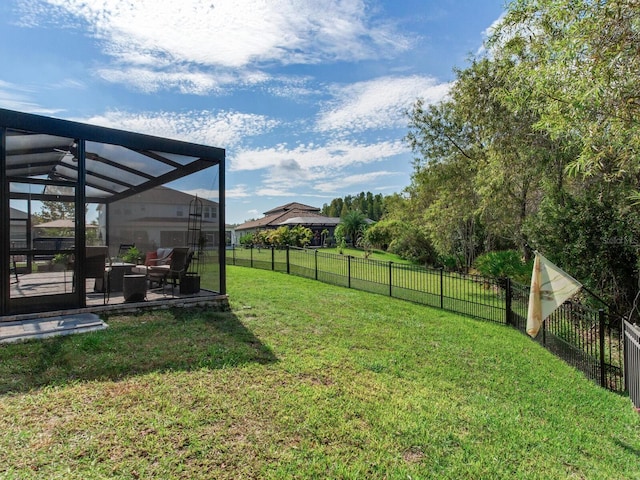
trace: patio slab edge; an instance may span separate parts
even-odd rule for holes
[[[133,313],[145,311],[174,308],[188,308],[195,307],[206,308],[208,307],[217,310],[229,310],[229,300],[227,294],[219,294],[212,292],[206,292],[203,290],[200,295],[188,297],[177,297],[173,298],[169,297],[156,300],[151,300],[138,302],[106,304],[74,309],[48,311],[37,313],[17,314],[4,316],[0,316],[0,327],[12,323],[22,323],[34,320],[42,321],[57,317],[73,315],[88,314],[105,314],[107,315],[125,313]]]
[[[45,318],[37,318],[28,320],[0,323],[0,343],[11,343],[34,339],[40,339],[54,336],[67,335],[78,333],[83,333],[100,330],[108,328],[108,325],[96,315],[91,313],[83,313],[79,314],[63,315]]]

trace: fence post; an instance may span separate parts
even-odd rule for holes
[[[275,269],[275,246],[272,245],[271,248],[271,261],[272,271],[276,270]]]
[[[351,288],[351,256],[349,255],[347,256],[348,266],[348,288]]]
[[[605,314],[604,309],[598,309],[599,327],[599,340],[600,350],[599,354],[600,360],[600,387],[606,387],[606,378],[605,355]]]
[[[250,250],[250,265],[252,269],[253,267],[253,253],[254,247],[255,246],[251,245]]]
[[[287,274],[290,274],[290,260],[289,247],[287,244],[286,249],[286,260],[287,270]]]
[[[235,249],[235,245],[232,245],[232,251],[233,261],[233,265],[236,265],[236,258]]]
[[[628,348],[627,337],[627,323],[625,317],[622,320],[622,337],[623,359],[623,377],[624,391],[629,393],[629,381],[628,376],[629,362],[628,357],[631,353]],[[631,317],[628,318],[631,319]]]
[[[393,262],[391,261],[389,261],[389,296],[392,297],[392,266]]]
[[[506,325],[511,325],[512,314],[511,309],[512,311],[512,295],[511,288],[512,290],[511,279],[508,277],[506,277],[505,282],[505,317]]]
[[[440,267],[440,309],[443,309],[444,307],[443,296],[444,296],[443,287],[443,267]]]
[[[318,251],[317,249],[315,250],[314,251],[315,269],[315,280],[318,280]]]

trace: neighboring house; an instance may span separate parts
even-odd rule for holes
[[[188,242],[188,228],[190,204],[196,197],[164,186],[159,186],[108,205],[109,206],[110,232],[109,245],[117,250],[119,244],[134,243],[142,252],[164,247],[186,246]],[[219,221],[218,203],[205,199],[198,198],[202,203],[201,234],[206,240],[205,248],[217,247],[219,243],[218,233]],[[104,205],[98,207],[98,221],[103,239],[106,231],[106,210]]]
[[[314,234],[311,245],[314,246],[320,246],[322,242],[322,232],[326,230],[328,233],[327,237],[332,237],[336,226],[340,223],[340,218],[334,217],[328,217],[320,213],[320,208],[310,206],[295,202],[280,206],[265,212],[263,218],[243,223],[235,228],[238,238],[249,233],[254,233],[261,230],[274,229],[283,226],[293,227],[299,225],[311,229]]]
[[[236,234],[236,227],[232,225],[226,224],[225,229],[226,245],[234,245],[237,243]]]

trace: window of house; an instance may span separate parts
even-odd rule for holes
[[[204,232],[204,234],[206,238],[206,248],[211,248],[217,246],[217,240],[216,242],[217,237],[215,232]]]

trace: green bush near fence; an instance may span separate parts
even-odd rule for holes
[[[520,252],[513,250],[500,251],[488,252],[477,257],[474,264],[475,267],[482,275],[494,278],[504,278],[508,277],[519,282],[526,282],[531,278],[532,262],[525,262]]]

